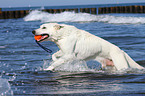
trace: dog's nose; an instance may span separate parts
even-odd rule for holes
[[[37,31],[33,30],[32,32],[35,36],[35,32]]]

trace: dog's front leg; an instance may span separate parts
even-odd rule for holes
[[[63,56],[63,54],[61,50],[58,51],[52,55],[52,59],[53,61],[57,61],[59,58]]]
[[[47,69],[44,70],[52,70],[61,65],[65,63],[70,60],[74,59],[74,55],[66,55],[62,57],[53,62]]]
[[[64,63],[66,61],[64,59],[60,58],[59,59],[55,61],[46,69],[43,70],[52,70],[56,67]]]
[[[66,62],[75,58],[75,54],[74,49],[75,51],[76,41],[77,39],[76,38],[72,38],[72,36],[70,36],[66,38],[59,41],[58,46],[59,44],[60,51],[56,52],[52,57],[52,58],[54,62],[45,70],[52,70],[57,67],[65,63]]]

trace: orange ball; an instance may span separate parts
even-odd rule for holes
[[[36,35],[34,36],[35,40],[39,40],[43,37],[40,35]]]

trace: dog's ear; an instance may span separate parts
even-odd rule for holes
[[[59,30],[65,26],[56,25],[54,26],[56,30]]]

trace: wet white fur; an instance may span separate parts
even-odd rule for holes
[[[47,23],[49,24],[44,24],[40,26],[40,28],[35,30],[36,32],[36,34],[34,35],[49,34],[50,37],[45,41],[47,41],[48,40],[53,42],[56,43],[60,50],[52,55],[53,62],[51,66],[50,66],[45,70],[52,70],[57,67],[66,62],[73,59],[88,60],[92,60],[90,59],[96,60],[102,64],[102,67],[106,67],[105,60],[109,60],[113,61],[115,68],[116,69],[118,70],[130,68],[144,69],[143,67],[138,64],[125,53],[125,52],[115,45],[101,38],[83,30],[81,30],[73,26],[69,25],[53,23]]]

